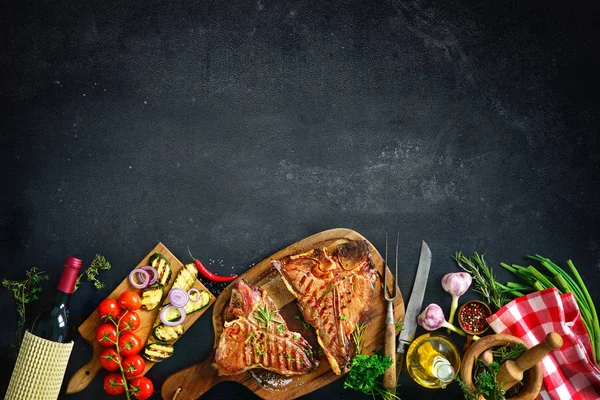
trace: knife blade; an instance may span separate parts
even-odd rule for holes
[[[396,363],[396,373],[399,378],[405,358],[405,352],[408,345],[413,341],[417,327],[417,318],[421,311],[423,300],[428,278],[432,255],[430,249],[426,243],[422,241],[420,256],[414,283],[405,314],[403,326],[398,339]]]

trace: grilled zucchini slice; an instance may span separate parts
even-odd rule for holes
[[[174,346],[168,343],[162,342],[155,342],[146,345],[142,353],[143,357],[152,362],[160,362],[172,356],[174,352]]]
[[[181,268],[177,274],[175,279],[171,288],[179,288],[188,291],[194,284],[197,278],[198,271],[193,263],[188,263],[190,264],[185,264],[183,268]]]
[[[167,342],[175,340],[182,336],[185,331],[183,324],[181,324],[174,326],[169,326],[162,324],[160,324],[153,328],[153,335],[158,341]]]
[[[184,307],[187,316],[202,309],[206,307],[210,302],[211,297],[209,293],[204,290],[199,290],[199,297],[198,301],[188,301]],[[181,316],[180,312],[177,307],[173,307],[166,311],[165,316],[168,321],[174,321],[178,320]]]
[[[172,269],[169,262],[162,254],[158,253],[154,253],[150,258],[150,262],[152,266],[156,269],[158,277],[156,281],[164,286],[168,285],[172,277]]]
[[[148,287],[143,289],[141,295],[142,304],[141,308],[145,310],[152,310],[157,307],[160,303],[164,294],[164,286],[159,283],[154,283]]]

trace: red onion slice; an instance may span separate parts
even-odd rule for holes
[[[158,280],[158,273],[156,269],[156,268],[153,267],[148,265],[149,266],[143,266],[139,268],[141,269],[152,273],[152,277],[147,285],[148,286],[152,285],[154,283]]]
[[[168,295],[168,299],[171,304],[176,307],[184,307],[187,303],[189,299],[189,296],[187,292],[182,289],[176,288],[174,288],[169,291]]]
[[[150,277],[148,272],[144,270],[140,269],[134,269],[129,275],[129,280],[132,285],[133,286],[138,289],[142,289],[145,288],[150,280]]]
[[[192,289],[188,290],[189,301],[196,302],[200,300],[201,299],[200,292],[199,290],[195,288],[190,288]],[[191,294],[195,293],[195,299],[193,295]]]
[[[184,321],[186,317],[186,313],[184,308],[182,307],[177,307],[171,304],[166,306],[161,310],[160,317],[162,323],[167,326],[175,326],[180,324]],[[169,321],[166,317],[166,312],[172,308],[177,308],[180,313],[180,318],[177,320],[173,321]]]

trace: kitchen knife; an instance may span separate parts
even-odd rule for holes
[[[403,326],[398,339],[396,363],[396,373],[399,377],[405,358],[405,352],[409,344],[413,341],[417,326],[417,318],[421,311],[423,300],[428,278],[432,255],[431,251],[426,243],[422,241],[420,257],[416,275],[409,301],[406,309]]]

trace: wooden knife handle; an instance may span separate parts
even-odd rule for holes
[[[196,400],[214,386],[223,381],[227,380],[227,376],[219,377],[216,370],[212,365],[215,353],[214,349],[206,359],[199,363],[183,369],[170,375],[163,384],[161,390],[161,395],[164,400]]]
[[[384,373],[383,384],[383,388],[390,391],[395,392],[397,384],[396,365],[396,349],[395,345],[396,339],[395,324],[393,320],[393,303],[388,301],[388,314],[390,313],[390,309],[392,309],[391,313],[392,317],[391,322],[387,317],[384,334],[384,355],[390,357],[392,360],[392,364]]]

